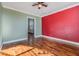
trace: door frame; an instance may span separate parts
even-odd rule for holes
[[[27,16],[27,20],[28,20],[28,18],[34,19],[34,37],[36,37],[36,18],[35,17]],[[28,36],[28,24],[27,26],[27,38]],[[28,23],[29,22],[27,22],[27,23]]]

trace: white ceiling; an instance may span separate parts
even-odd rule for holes
[[[46,2],[48,5],[47,9],[46,7],[44,7],[40,9],[40,10],[36,8],[38,7],[33,7],[32,4],[36,2],[2,2],[3,7],[4,7],[17,10],[22,12],[27,13],[38,16],[44,16],[54,12],[62,9],[75,4],[79,4],[79,2]]]

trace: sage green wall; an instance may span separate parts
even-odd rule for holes
[[[28,37],[27,33],[28,27],[28,23],[27,16],[33,17],[36,18],[36,29],[35,36],[41,35],[41,19],[42,18],[38,17],[32,15],[26,14],[16,11],[4,8],[3,9],[3,14],[2,25],[3,29],[2,27],[3,32],[2,30],[3,34],[2,33],[3,37],[3,42],[15,40],[19,39],[26,38]]]
[[[35,36],[43,35],[42,34],[42,21],[41,17],[39,18],[37,18],[36,23],[36,32]]]
[[[2,46],[2,34],[1,36],[2,32],[2,22],[1,24],[2,18],[2,6],[0,2],[0,49]]]

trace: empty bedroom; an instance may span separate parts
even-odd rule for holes
[[[79,56],[79,2],[0,2],[0,56]]]

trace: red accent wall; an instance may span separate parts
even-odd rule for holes
[[[66,40],[72,41],[79,42],[79,6],[78,6],[68,9],[65,10],[57,13],[46,16],[42,17],[42,34],[48,36],[59,38]]]

